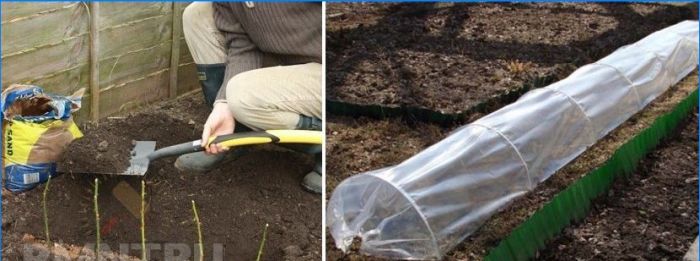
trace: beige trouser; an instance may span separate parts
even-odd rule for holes
[[[228,105],[237,121],[255,130],[286,129],[295,129],[301,115],[321,119],[321,78],[322,68],[320,63],[309,63],[297,65],[267,67],[241,73],[230,79],[225,87]],[[215,27],[211,2],[194,2],[184,9],[183,18],[183,30],[186,41],[195,64],[221,64],[226,63],[226,52],[223,34]]]

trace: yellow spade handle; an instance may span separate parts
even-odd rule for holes
[[[323,140],[323,134],[321,131],[299,130],[270,130],[266,131],[252,132],[237,133],[219,136],[210,138],[207,146],[211,144],[217,144],[227,148],[239,146],[272,143],[288,143],[311,144],[322,144]]]

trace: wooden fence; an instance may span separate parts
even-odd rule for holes
[[[93,120],[166,98],[172,98],[199,87],[195,68],[182,34],[181,16],[184,8],[188,3],[176,2],[135,2],[127,3],[101,2],[85,2],[15,3],[2,2],[2,86],[14,83],[27,83],[37,85],[52,93],[69,94],[83,87],[88,91],[83,100],[83,109],[75,116],[79,120]]]

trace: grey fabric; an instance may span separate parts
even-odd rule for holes
[[[226,70],[223,84],[227,83],[233,76],[246,71],[262,68],[264,64],[264,57],[273,57],[279,64],[273,65],[289,65],[310,63],[314,62],[321,63],[322,58],[322,3],[255,3],[250,5],[240,2],[213,2],[215,25],[223,34],[227,51]],[[226,91],[219,91],[217,100],[226,98]]]

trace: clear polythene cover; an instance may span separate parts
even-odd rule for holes
[[[346,251],[355,236],[362,239],[360,250],[364,254],[400,259],[438,259],[481,226],[488,218],[518,197],[530,191],[653,100],[692,71],[698,60],[698,21],[685,21],[654,33],[635,43],[621,48],[595,63],[583,66],[566,78],[549,86],[531,91],[515,102],[451,133],[448,137],[395,166],[359,174],[345,180],[334,190],[328,203],[327,224],[338,248]]]

